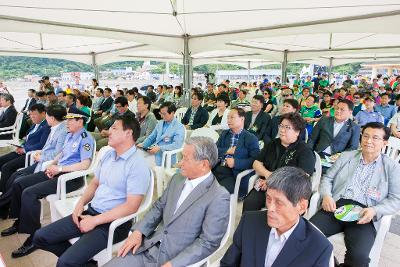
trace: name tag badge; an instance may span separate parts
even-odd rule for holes
[[[373,188],[368,188],[367,192],[367,196],[371,199],[377,201],[379,201],[381,198],[381,192],[378,191],[376,187],[371,187]]]
[[[169,143],[171,140],[171,138],[167,136],[167,137],[164,138],[164,141],[165,143]]]

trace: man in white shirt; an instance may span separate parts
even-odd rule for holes
[[[233,242],[220,262],[220,267],[247,266],[262,266],[269,267],[274,266],[296,267],[329,266],[333,248],[331,244],[323,234],[305,219],[301,215],[306,211],[311,193],[311,182],[307,174],[299,168],[286,166],[278,169],[271,174],[267,181],[266,203],[267,211],[246,212],[242,217],[233,237]]]
[[[142,220],[133,226],[133,232],[118,252],[118,256],[104,266],[111,267],[121,267],[126,266],[137,267],[160,266],[164,267],[179,266],[188,266],[197,262],[212,254],[218,248],[227,228],[229,216],[229,193],[220,185],[210,171],[217,162],[218,150],[212,139],[207,137],[194,137],[188,139],[183,149],[180,174],[175,174],[163,194],[153,205],[151,209]]]

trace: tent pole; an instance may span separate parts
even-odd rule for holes
[[[282,65],[282,76],[281,83],[284,85],[286,85],[287,75],[287,66],[288,54],[288,50],[284,50],[284,54],[283,61],[281,67]]]
[[[250,77],[251,63],[250,61],[246,62],[248,63],[248,67],[247,65],[248,71],[248,82],[250,85]]]
[[[332,71],[333,63],[333,57],[330,57],[329,62],[328,78],[328,83],[330,83],[330,79]]]
[[[185,35],[184,38],[184,43],[183,64],[184,74],[183,81],[183,85],[187,95],[189,96],[186,100],[188,105],[190,101],[190,94],[192,85],[193,72],[192,59],[190,55],[189,44],[189,35]]]
[[[92,58],[92,65],[95,77],[96,80],[99,81],[99,69],[96,62],[96,54],[95,52],[91,52]]]

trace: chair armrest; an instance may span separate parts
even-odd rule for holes
[[[107,246],[106,250],[107,260],[108,261],[112,259],[113,241],[115,229],[124,223],[128,221],[133,219],[139,215],[139,213],[137,212],[115,220],[110,224],[109,230]]]
[[[58,178],[57,189],[57,195],[59,199],[66,199],[66,182],[80,177],[84,177],[94,172],[93,171],[92,169],[86,169],[88,170],[76,171],[72,172],[63,174]]]
[[[240,182],[238,182],[240,180],[241,182],[241,179],[252,172],[254,172],[254,169],[248,169],[246,170],[245,170],[239,173],[237,176],[234,190],[234,194],[238,195],[239,188],[240,186]]]
[[[259,177],[260,176],[256,174],[254,175],[249,178],[248,188],[248,192],[249,194],[252,189],[253,189],[256,182]]]
[[[1,128],[0,127],[0,131],[7,131],[11,130],[15,131],[15,125],[10,126]]]
[[[25,168],[32,165],[33,164],[33,160],[32,155],[36,153],[36,152],[40,150],[35,150],[33,151],[26,152],[25,163]]]

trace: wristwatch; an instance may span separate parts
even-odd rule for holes
[[[59,172],[62,172],[62,166],[59,166],[58,169]]]

